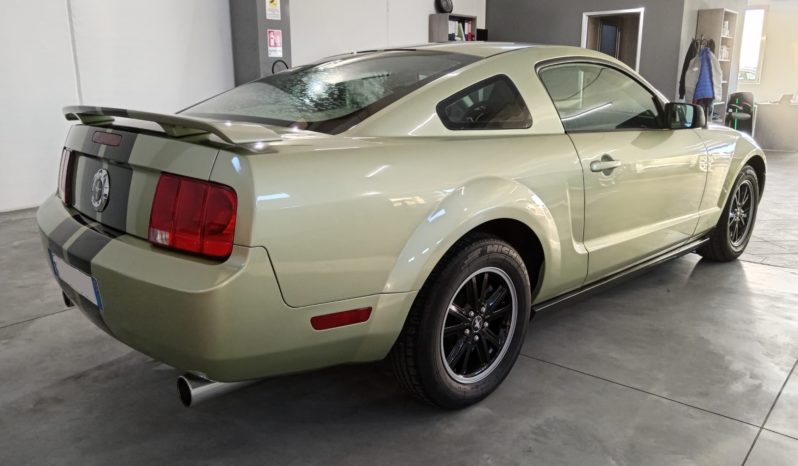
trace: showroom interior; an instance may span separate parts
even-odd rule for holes
[[[2,3],[0,133],[0,464],[557,464],[590,465],[609,464],[798,465],[798,127],[798,0],[334,0],[10,0]],[[173,138],[191,122],[164,117],[250,81],[300,68],[330,56],[377,50],[412,51],[426,43],[483,42],[536,44],[581,47],[612,55],[670,100],[703,106],[710,127],[723,126],[744,134],[738,141],[754,141],[766,157],[767,167],[756,165],[762,195],[745,251],[735,261],[720,263],[690,252],[555,306],[534,312],[512,371],[491,396],[463,409],[442,410],[410,396],[397,385],[388,359],[338,365],[263,378],[188,408],[182,406],[174,385],[182,371],[121,343],[87,319],[54,277],[58,269],[41,222],[64,171],[59,167],[70,127],[105,123],[102,111],[74,110],[65,118],[64,107],[80,105],[144,111]],[[305,175],[325,179],[318,191],[345,189],[326,161],[268,179],[289,186]],[[276,252],[269,249],[287,309],[317,303],[313,289],[291,295]],[[408,191],[390,207],[429,208],[423,217],[431,223],[444,213]],[[365,218],[351,226],[351,235],[390,235],[391,218],[371,224]],[[294,274],[306,267],[316,246],[309,244],[286,261]],[[432,162],[417,178],[446,177],[449,167]],[[171,167],[181,167],[192,154],[202,160],[208,145],[194,152],[186,147]],[[704,90],[704,66],[712,69],[710,98],[697,98]],[[287,193],[258,196],[256,204],[286,201]],[[312,274],[330,276],[342,262],[328,263]],[[108,231],[99,215],[80,227]],[[305,222],[294,214],[274,208],[275,218]],[[327,230],[301,233],[297,238],[328,238]],[[233,132],[214,127],[205,131],[234,140]],[[362,140],[342,143],[324,154],[333,155]],[[720,139],[706,139],[700,150],[710,150]],[[345,267],[371,270],[372,264],[348,263]],[[357,157],[341,156],[341,163],[361,163]],[[366,176],[378,179],[386,164]],[[337,222],[326,209],[316,215]],[[118,242],[131,235],[110,232]],[[478,137],[474,147],[491,148]],[[732,155],[716,152],[717,163]],[[536,126],[535,104],[528,102]],[[267,129],[278,140],[283,133]]]

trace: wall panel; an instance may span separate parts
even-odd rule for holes
[[[579,46],[581,41],[582,16],[584,12],[604,11],[645,7],[640,73],[664,94],[673,98],[675,86],[675,75],[679,58],[684,0],[534,0],[488,0],[487,5],[487,25],[491,40]]]
[[[5,0],[0,18],[0,60],[2,71],[0,77],[0,168],[0,212],[36,206],[55,190],[60,152],[68,126],[61,114],[61,106],[76,103],[77,98],[66,3],[62,0]]]
[[[174,112],[192,103],[233,87],[233,69],[228,0],[138,0],[134,2],[98,0],[71,0],[75,35],[75,45],[84,103],[167,112]]]
[[[320,2],[316,0],[291,0],[291,36],[293,65],[300,65],[331,55],[375,48],[422,44],[428,42],[428,15],[435,12],[433,0],[341,0]],[[455,13],[477,16],[480,27],[484,27],[485,21],[486,0],[459,0],[455,2]]]

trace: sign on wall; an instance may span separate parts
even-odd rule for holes
[[[266,18],[269,20],[281,20],[281,7],[280,0],[266,0]]]
[[[268,51],[268,57],[283,57],[282,34],[282,30],[276,29],[267,29]]]

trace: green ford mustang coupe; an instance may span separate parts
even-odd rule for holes
[[[46,254],[66,298],[115,339],[187,373],[178,383],[184,403],[260,378],[342,364],[391,358],[400,383],[423,399],[445,408],[465,407],[489,395],[507,375],[518,357],[532,313],[664,260],[694,251],[717,262],[735,260],[748,244],[765,180],[765,154],[749,137],[724,127],[707,127],[703,111],[689,104],[671,103],[628,67],[605,55],[578,48],[491,43],[433,45],[341,55],[258,79],[171,115],[101,107],[66,107],[65,116],[80,123],[71,128],[62,153],[58,192],[41,205],[37,217]]]

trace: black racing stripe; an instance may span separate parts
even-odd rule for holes
[[[90,229],[85,231],[66,249],[65,260],[70,264],[88,275],[91,275],[91,262],[94,258],[106,245],[112,241],[112,238],[99,233]]]
[[[80,137],[81,139],[77,147],[70,147],[70,149],[86,154],[89,154],[94,156],[98,156],[100,149],[102,145],[93,141],[92,136],[94,132],[102,129],[91,127],[80,127]]]
[[[73,218],[67,218],[58,225],[49,236],[49,239],[58,244],[63,246],[67,241],[70,238],[81,228],[81,224],[74,221]]]
[[[102,160],[96,157],[76,153],[77,157],[74,161],[75,169],[73,173],[73,189],[74,197],[73,206],[79,211],[91,217],[97,214],[91,203],[91,191],[94,174],[103,167]]]
[[[82,153],[95,155],[99,154],[99,152],[101,145],[92,141],[91,135],[93,131],[93,128],[81,128],[83,136],[78,147],[69,147],[72,149]]]
[[[109,239],[113,239],[123,235],[124,233],[107,228],[100,224],[91,221],[85,217],[77,213],[64,220],[47,236],[40,228],[40,234],[43,240],[43,245],[59,257],[65,258],[63,247],[68,240],[84,226]]]
[[[118,146],[104,145],[105,149],[102,158],[122,163],[128,163],[137,137],[137,133],[118,130],[113,130],[112,133],[123,136]],[[100,157],[100,150],[103,145],[93,141],[94,132],[105,132],[105,128],[95,127],[85,127],[79,146],[70,148],[85,154]]]
[[[109,163],[107,168],[110,187],[110,195],[108,199],[108,203],[101,215],[101,223],[118,230],[126,231],[126,226],[128,207],[128,203],[133,172],[129,167]]]
[[[105,236],[107,236],[113,239],[123,235],[124,233],[119,231],[113,230],[104,226],[101,224],[91,221],[87,218],[80,214],[76,214],[72,216],[75,221]]]
[[[122,117],[126,117],[130,118],[129,113],[127,109],[118,109],[118,114],[124,116]]]
[[[43,247],[59,257],[63,258],[64,254],[63,247],[63,243],[60,244],[55,242],[40,229],[40,234],[42,241]],[[49,256],[48,259],[49,262]]]
[[[74,175],[74,207],[80,212],[93,220],[97,220],[113,230],[126,231],[127,223],[128,202],[133,174],[132,169],[128,166],[110,162],[106,162],[110,187],[110,193],[107,204],[100,215],[91,204],[91,188],[94,176],[103,166],[103,160],[96,157],[81,154],[77,159]]]
[[[129,160],[137,137],[136,133],[114,130],[113,133],[122,135],[121,143],[117,146],[106,146],[105,152],[103,154],[103,158],[117,162],[123,163],[127,163]]]
[[[104,226],[99,223],[91,221],[87,218],[80,214],[76,214],[71,218],[74,218],[76,222],[80,222],[80,224],[86,227],[90,228],[100,234],[108,237],[112,239],[117,238],[125,234],[124,232],[113,230]]]

